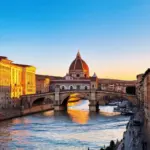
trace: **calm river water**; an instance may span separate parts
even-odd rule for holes
[[[118,140],[122,139],[126,126],[129,120],[129,117],[121,116],[111,112],[114,110],[111,106],[100,107],[102,112],[98,114],[92,114],[88,112],[88,107],[89,101],[83,100],[75,103],[69,103],[68,109],[69,108],[68,112],[62,114],[58,113],[57,114],[52,111],[48,111],[46,112],[24,117],[11,120],[3,122],[0,122],[0,150],[4,149],[5,150],[87,150],[89,146],[91,150],[99,150],[101,146],[108,145],[111,140]]]

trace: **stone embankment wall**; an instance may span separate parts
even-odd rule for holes
[[[143,150],[144,138],[144,130],[143,132],[144,126],[144,122],[143,115],[144,117],[144,113],[141,109],[141,111],[138,111],[135,115],[131,117],[129,123],[128,123],[126,132],[124,134],[123,139],[119,147],[118,146],[118,150]]]
[[[26,115],[35,113],[44,111],[48,110],[52,110],[53,109],[53,105],[51,104],[47,104],[43,105],[34,106],[31,108],[26,109],[22,109],[21,113],[22,115]]]
[[[51,104],[47,104],[43,105],[35,106],[34,107],[27,109],[22,109],[22,108],[18,106],[19,107],[14,107],[3,109],[0,110],[0,121],[4,121],[5,120],[14,118],[19,117],[26,116],[24,115],[29,115],[35,113],[41,112],[44,111],[51,110],[53,109],[53,105]]]

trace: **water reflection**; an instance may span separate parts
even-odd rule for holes
[[[106,116],[107,112],[108,113],[112,114],[112,108],[105,107],[101,107],[101,110],[105,110],[106,114],[104,113],[94,114],[96,113],[89,113],[89,102],[85,100],[81,101],[75,102],[70,102],[68,105],[68,112],[58,112],[50,111],[20,118],[15,119],[8,121],[2,122],[0,125],[0,150],[2,149],[2,145],[7,150],[22,150],[20,149],[27,150],[41,150],[45,149],[56,150],[67,150],[65,149],[71,150],[75,149],[76,150],[87,150],[88,147],[93,150],[100,149],[101,146],[109,144],[110,140],[114,140],[121,139],[125,130],[125,127],[129,119],[128,117],[120,116],[111,115],[113,116]]]
[[[54,111],[47,111],[42,114],[47,117],[52,117],[54,115]]]
[[[80,124],[87,124],[87,123],[89,119],[89,112],[86,110],[83,109],[88,108],[84,106],[84,104],[85,102],[87,106],[88,105],[88,101],[86,101],[86,102],[82,100],[83,101],[79,100],[81,101],[75,101],[76,100],[75,97],[72,101],[72,98],[70,103],[69,101],[68,106],[68,111],[67,111],[73,122]],[[82,109],[79,107],[82,106]],[[74,99],[74,102],[72,102],[73,101]]]
[[[68,106],[68,113],[71,118],[73,122],[80,124],[87,124],[90,117],[96,117],[97,115],[97,113],[91,112],[89,114],[89,101],[87,100],[78,100],[75,98],[71,98],[71,101],[69,101]],[[120,113],[116,112],[113,111],[115,107],[113,106],[99,106],[100,112],[99,112],[101,115],[110,116],[120,115]]]
[[[68,113],[71,118],[73,122],[80,124],[87,124],[87,123],[89,119],[89,112],[81,110],[70,110],[72,109],[68,110]]]
[[[0,125],[0,149],[5,149],[3,148],[8,149],[7,146],[7,145],[12,139],[11,134],[9,129],[11,125],[7,122],[9,121],[4,121],[6,122],[1,122]]]
[[[12,122],[13,125],[24,124],[25,125],[31,123],[29,119],[25,118],[15,118],[17,119],[13,119]]]

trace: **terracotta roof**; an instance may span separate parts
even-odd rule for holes
[[[70,66],[69,71],[81,70],[85,70],[85,71],[89,72],[89,68],[85,61],[82,59],[80,53],[78,52],[76,57],[74,61],[72,62]]]
[[[49,79],[51,78],[47,75],[42,75],[36,74],[36,79],[40,79],[45,80],[45,78],[49,78]]]
[[[51,80],[59,80],[64,79],[64,77],[56,76],[49,76]]]
[[[4,56],[0,56],[0,59],[8,59],[8,58]]]
[[[12,61],[8,59],[8,58],[4,56],[0,56],[0,61],[3,60],[9,63],[12,63]]]

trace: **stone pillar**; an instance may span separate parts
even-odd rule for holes
[[[55,91],[55,95],[54,106],[54,110],[57,111],[62,111],[66,109],[64,105],[63,107],[61,104],[60,95],[60,87],[58,86],[56,86]]]
[[[97,102],[96,95],[96,90],[92,89],[94,90],[91,90],[90,97],[90,101],[89,99],[90,102],[89,107],[89,111],[94,112],[98,112],[99,110],[99,106]]]
[[[66,110],[66,107],[62,105],[55,105],[54,107],[54,111],[62,111]]]
[[[58,86],[56,86],[55,91],[55,101],[59,101],[60,99],[60,87]]]
[[[97,109],[96,105],[89,105],[89,111],[92,112],[96,112],[100,110],[98,109]]]
[[[26,107],[31,108],[32,107],[31,102],[31,97],[29,96],[27,96],[27,104],[28,106]]]

